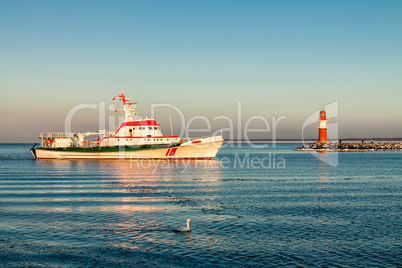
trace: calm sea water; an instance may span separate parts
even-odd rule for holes
[[[220,151],[215,161],[168,162],[138,161],[34,160],[29,151],[31,144],[0,144],[0,262],[1,266],[79,266],[83,267],[114,266],[151,266],[156,264],[163,266],[270,266],[310,267],[315,266],[359,267],[400,267],[402,251],[402,152],[355,152],[320,155],[325,158],[337,157],[337,166],[329,165],[309,153],[291,151],[301,144],[268,144],[268,148],[254,148],[247,144],[227,146]],[[172,231],[173,226],[184,226],[188,217],[193,220],[191,233],[176,233]]]

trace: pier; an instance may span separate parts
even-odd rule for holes
[[[362,151],[398,151],[402,150],[402,142],[384,142],[380,143],[376,142],[371,142],[367,143],[363,142],[346,142],[348,143],[340,142],[317,142],[315,143],[307,144],[302,146],[298,148],[292,149],[295,151],[333,151],[346,152],[351,151],[349,152]]]

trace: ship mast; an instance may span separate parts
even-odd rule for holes
[[[126,122],[133,121],[133,116],[135,116],[137,114],[136,109],[137,111],[135,104],[136,106],[137,102],[131,103],[131,99],[126,97],[124,94],[124,92],[122,89],[122,94],[118,94],[113,100],[117,99],[115,98],[119,98],[119,100],[123,102],[123,108],[118,109],[120,110],[124,110],[125,114],[125,118],[123,122]],[[119,110],[115,111],[118,112],[118,111]]]

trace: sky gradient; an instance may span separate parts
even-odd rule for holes
[[[229,126],[224,120],[212,120],[217,116],[229,116],[238,127],[238,101],[242,106],[242,129],[246,120],[255,114],[267,118],[272,128],[272,116],[287,116],[277,125],[276,138],[281,139],[301,138],[303,122],[314,112],[335,101],[339,101],[339,114],[328,123],[338,123],[339,138],[402,137],[402,1],[150,1],[1,1],[0,3],[0,88],[1,100],[0,111],[1,127],[0,142],[34,142],[41,131],[64,131],[64,120],[69,110],[79,103],[109,102],[123,87],[127,95],[139,102],[137,107],[141,115],[149,117],[151,104],[169,102],[181,109],[187,120],[196,115],[208,117],[212,124],[212,131]],[[80,112],[74,118],[73,131],[98,130],[98,111],[89,110]],[[165,135],[171,134],[166,109],[156,113]],[[316,125],[306,129],[305,137],[317,137]],[[254,133],[251,138],[272,138],[272,132]],[[179,134],[178,116],[173,113],[175,134]],[[263,128],[262,123],[255,120],[250,127]],[[203,122],[194,122],[193,127],[203,126]],[[114,116],[114,112],[108,110],[107,119]]]

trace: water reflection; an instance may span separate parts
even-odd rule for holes
[[[321,151],[317,151],[319,152],[311,152],[312,156],[313,155],[322,162],[334,167],[338,166],[338,155],[339,153],[337,151],[333,152]]]
[[[191,236],[191,232],[174,232],[176,237],[181,239],[178,241],[180,242],[182,238],[186,238],[185,239],[186,242],[189,246],[192,241]]]
[[[194,215],[182,213],[182,203],[200,206],[198,193],[213,191],[213,195],[217,196],[223,182],[223,168],[219,161],[194,160],[190,161],[161,161],[147,160],[125,161],[101,160],[42,160],[34,162],[42,172],[43,187],[36,192],[44,194],[52,194],[51,198],[45,199],[49,206],[44,205],[42,200],[35,199],[36,204],[43,206],[41,211],[51,213],[77,213],[85,215],[96,215],[96,219],[104,219],[103,229],[108,231],[101,239],[120,247],[137,248],[136,243],[140,242],[144,250],[150,244],[153,251],[160,245],[173,245],[177,248],[193,246],[195,240],[191,232],[181,233],[174,233],[171,227]]]
[[[319,183],[320,181],[319,187],[324,188],[325,188],[329,187],[329,183],[328,178],[329,174],[328,173],[328,163],[327,165],[328,158],[332,157],[328,153],[324,152],[321,153],[323,153],[321,156],[321,158],[325,161],[319,161],[318,164],[318,171]]]
[[[225,266],[241,267],[264,266],[308,266],[312,264],[323,266],[339,266],[358,263],[362,266],[392,266],[400,254],[400,190],[400,152],[349,153],[340,155],[341,165],[335,168],[307,154],[288,152],[279,144],[287,163],[285,169],[265,169],[204,167],[203,163],[178,164],[147,164],[130,166],[130,161],[71,161],[67,160],[43,161],[15,161],[3,160],[5,167],[0,173],[1,222],[0,234],[3,244],[19,240],[26,244],[21,246],[33,255],[22,255],[13,263],[19,263],[23,258],[30,260],[38,253],[38,258],[49,256],[47,266],[60,266],[59,258],[54,259],[54,252],[61,252],[82,266],[132,266],[139,263],[146,265],[152,262],[144,262],[145,255],[152,259],[158,258],[166,266]],[[177,234],[170,227],[184,222],[188,217],[194,220],[191,233]],[[4,256],[18,257],[18,248],[3,246]],[[239,152],[259,154],[257,150],[242,148]],[[37,242],[43,242],[46,246],[35,252]],[[227,149],[226,156],[234,155],[237,149]],[[68,246],[55,248],[54,244]],[[321,157],[333,156],[329,152]],[[10,157],[16,152],[10,149]],[[132,253],[127,248],[138,250]],[[97,262],[104,259],[111,262]],[[69,250],[75,246],[75,252]],[[82,259],[76,258],[81,253]]]

